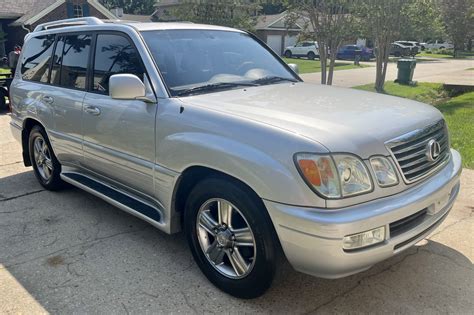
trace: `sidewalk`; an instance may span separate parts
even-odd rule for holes
[[[433,59],[433,61],[418,62],[414,74],[414,81],[467,85],[474,85],[474,70],[466,70],[474,67],[474,59],[455,60],[443,59]],[[373,66],[359,69],[339,70],[334,72],[334,76],[333,85],[346,87],[350,87],[372,83],[375,81],[375,62],[365,63]],[[305,82],[312,83],[320,83],[320,72],[303,74],[300,76]],[[397,66],[395,62],[391,62],[388,66],[386,80],[391,81],[395,80],[397,76]]]

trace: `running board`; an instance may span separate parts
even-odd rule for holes
[[[61,173],[61,179],[70,184],[86,191],[123,210],[150,223],[160,229],[164,230],[165,226],[162,221],[162,212],[158,208],[154,207],[149,204],[139,200],[114,188],[89,177],[78,173],[71,173]]]

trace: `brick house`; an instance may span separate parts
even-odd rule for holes
[[[13,49],[14,45],[22,45],[24,36],[35,28],[39,24],[51,21],[77,17],[94,16],[103,19],[115,19],[115,16],[96,0],[1,0],[0,9],[0,34],[4,35],[2,41],[2,36],[0,35],[0,56],[3,56]]]

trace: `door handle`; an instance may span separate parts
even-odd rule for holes
[[[84,111],[89,114],[97,116],[100,115],[101,112],[99,108],[94,106],[89,105],[85,105],[84,107]]]
[[[54,101],[53,97],[46,95],[42,97],[42,100],[46,103],[50,104],[54,102]]]

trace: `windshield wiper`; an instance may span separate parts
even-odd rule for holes
[[[269,77],[265,77],[254,80],[252,82],[256,84],[262,85],[266,84],[270,84],[283,81],[295,82],[299,82],[295,79],[282,77],[274,76],[267,76]]]
[[[196,93],[209,91],[221,89],[231,88],[241,86],[254,86],[259,85],[255,83],[239,82],[218,82],[220,83],[215,83],[198,86],[191,88],[177,91],[176,96],[181,96],[188,95]]]

